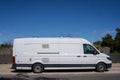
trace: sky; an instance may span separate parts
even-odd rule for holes
[[[114,39],[114,37],[116,33],[115,30],[116,28],[120,27],[120,0],[0,0],[0,43],[6,42],[9,41],[14,41],[12,40],[16,38],[33,37],[58,37],[71,35],[73,37],[77,37],[84,38],[92,42],[99,40],[101,40],[101,38],[105,36],[106,33],[108,33],[112,35]]]

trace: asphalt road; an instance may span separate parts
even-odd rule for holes
[[[0,80],[120,80],[120,63],[116,64],[113,64],[113,66],[110,70],[103,72],[96,72],[93,70],[76,70],[60,71],[62,70],[56,71],[44,71],[46,72],[36,74],[31,71],[23,71],[25,70],[19,71],[15,71],[10,69],[11,65],[11,64],[0,65]]]
[[[14,76],[12,76],[6,75],[5,77],[5,75],[1,77],[0,76],[0,80],[120,80],[120,74],[107,74],[101,73],[103,74],[99,73],[101,74],[86,74],[88,75],[84,74],[80,74],[74,75],[75,74],[71,75],[47,75],[49,76],[43,75],[32,75],[30,76],[22,74],[18,74]]]

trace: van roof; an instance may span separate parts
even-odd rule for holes
[[[31,38],[18,38],[14,39],[14,42],[18,42],[27,43],[58,43],[59,40],[61,43],[86,43],[91,44],[89,41],[83,38],[76,38],[66,37],[62,37],[52,38],[54,37],[50,38],[52,37],[44,38],[35,37]]]

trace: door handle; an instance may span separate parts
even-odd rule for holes
[[[84,56],[82,57],[86,57],[88,56]]]
[[[82,56],[78,56],[76,57],[80,57]]]

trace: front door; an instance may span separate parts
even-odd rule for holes
[[[92,45],[88,44],[83,44],[83,53],[84,53],[82,57],[82,64],[86,67],[91,67],[95,66],[95,65],[98,60],[98,55],[99,53]]]

